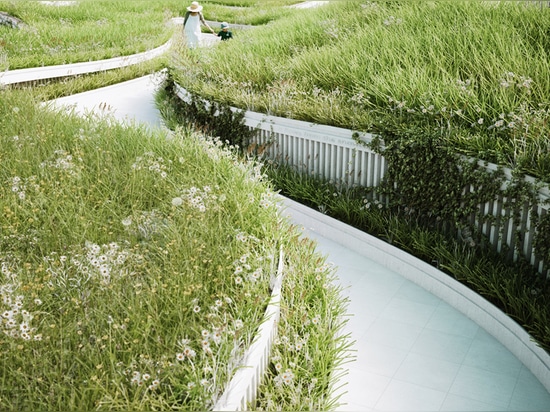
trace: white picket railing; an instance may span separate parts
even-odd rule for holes
[[[253,141],[257,147],[262,147],[264,156],[275,161],[284,163],[308,174],[331,180],[336,184],[342,184],[350,186],[377,187],[383,179],[387,166],[384,157],[374,152],[364,145],[358,144],[353,137],[355,132],[351,130],[246,111],[244,120],[247,126],[256,131]],[[542,216],[548,213],[550,208],[550,192],[547,186],[539,190],[539,203],[531,210],[526,206],[522,208],[519,218],[515,218],[513,209],[505,206],[505,199],[499,197],[479,207],[484,214],[494,216],[494,220],[490,223],[472,220],[472,224],[487,238],[489,243],[499,252],[509,247],[511,257],[516,260],[521,252],[540,273],[550,276],[550,262],[545,262],[535,256],[533,241],[536,229],[530,213],[535,212]],[[176,84],[176,93],[183,100],[188,100],[189,96],[186,90]],[[361,133],[355,137],[367,143],[372,140],[373,134]],[[496,170],[496,164],[479,164],[489,170]],[[509,180],[512,175],[510,170],[504,169],[505,174]]]
[[[283,162],[311,175],[320,176],[333,181],[337,184],[344,184],[350,186],[356,185],[366,187],[374,187],[380,184],[386,169],[385,159],[365,146],[358,144],[352,137],[353,131],[346,129],[316,124],[257,113],[248,111],[245,115],[245,124],[258,132],[252,141],[259,146],[265,146],[267,156],[275,161]],[[371,142],[372,134],[363,133],[357,135],[364,142]]]

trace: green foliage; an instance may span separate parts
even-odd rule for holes
[[[163,91],[158,97],[158,101],[163,101],[162,105],[167,115],[166,110],[170,110],[168,117],[170,120],[170,124],[175,125],[185,123],[207,135],[216,136],[224,143],[238,148],[241,150],[246,150],[255,131],[249,129],[244,123],[244,112],[239,110],[233,111],[229,105],[219,103],[212,101],[207,101],[195,94],[190,94],[189,101],[185,101],[179,98],[175,93],[175,83],[168,77],[163,87]]]
[[[63,64],[117,57],[142,52],[163,45],[175,32],[181,36],[181,26],[175,25],[171,19],[184,16],[188,5],[180,0],[161,0],[155,1],[135,0],[80,0],[68,5],[50,5],[32,1],[20,1],[0,0],[0,11],[4,11],[23,20],[26,25],[17,31],[5,26],[0,26],[0,71],[8,68],[11,70],[48,65]],[[204,0],[204,17],[211,21],[227,21],[233,24],[254,25],[265,24],[291,14],[292,10],[284,7],[295,2],[291,0],[267,0],[212,1]],[[241,29],[235,28],[236,34]]]
[[[455,153],[444,141],[435,136],[427,134],[419,134],[417,130],[403,130],[386,138],[378,135],[370,145],[375,151],[384,156],[388,166],[383,183],[375,189],[387,202],[388,206],[397,212],[402,213],[429,227],[445,228],[455,233],[459,230],[472,230],[471,221],[484,222],[492,217],[481,213],[480,206],[497,198],[501,193],[501,187],[504,181],[504,176],[501,170],[491,172],[480,166],[477,162],[463,158]]]
[[[546,262],[550,262],[550,213],[546,213],[546,214],[540,217],[537,224],[536,229],[537,230],[535,239],[534,240],[534,247],[536,255],[538,258]]]
[[[181,2],[173,0],[165,0],[161,2],[95,0],[82,0],[66,6],[55,6],[34,2],[20,1],[16,2],[0,1],[0,10],[7,9],[22,19],[27,24],[24,28],[15,31],[0,27],[1,48],[8,58],[10,70],[48,65],[62,64],[117,57],[142,52],[159,46],[168,41],[175,27],[169,22],[170,18],[178,16],[178,11],[181,7]]]

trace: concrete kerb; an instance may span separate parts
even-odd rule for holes
[[[447,303],[467,316],[483,328],[502,344],[527,367],[550,393],[550,355],[538,345],[524,329],[501,310],[473,291],[451,277],[425,262],[379,239],[301,204],[285,198],[284,203],[294,216],[299,216],[305,227],[315,227],[315,232],[369,258],[420,286]]]
[[[141,53],[101,60],[68,64],[64,65],[56,65],[23,69],[11,70],[0,72],[0,87],[5,86],[28,82],[52,79],[56,79],[116,69],[138,64],[159,57],[168,51],[172,45],[171,40],[156,48]],[[209,34],[203,34],[203,45],[207,46],[219,41],[219,37]],[[172,23],[176,25],[183,24],[183,18],[173,18]]]
[[[171,41],[157,48],[141,53],[128,56],[118,57],[109,59],[63,65],[57,65],[8,71],[0,75],[0,86],[22,83],[33,81],[68,77],[126,67],[144,62],[160,56],[167,52],[171,45]]]
[[[277,273],[271,282],[271,298],[265,313],[263,322],[259,329],[258,334],[251,346],[247,349],[239,368],[234,375],[226,389],[215,405],[213,410],[218,411],[236,411],[247,410],[248,403],[255,402],[257,395],[257,391],[263,376],[268,366],[272,346],[277,334],[277,327],[280,316],[280,299],[282,286],[282,282],[284,275],[284,255],[282,249],[279,255],[279,259]]]

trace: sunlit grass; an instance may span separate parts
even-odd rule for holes
[[[0,244],[1,382],[0,397],[4,410],[134,410],[171,409],[202,410],[211,408],[226,386],[263,317],[281,247],[289,252],[286,293],[303,297],[284,310],[307,311],[321,326],[301,336],[314,342],[321,340],[333,354],[303,378],[327,380],[331,368],[326,366],[343,352],[330,340],[337,332],[343,305],[334,286],[327,286],[333,272],[310,247],[302,247],[298,232],[280,217],[276,194],[262,176],[260,164],[238,161],[231,148],[224,148],[220,142],[182,130],[168,136],[164,134],[149,135],[145,130],[114,125],[91,115],[88,120],[43,110],[29,93],[4,91],[0,105],[0,210]],[[324,389],[316,401],[322,403],[329,393]],[[297,362],[296,377],[306,367]],[[291,317],[283,315],[285,325]]]
[[[168,40],[174,28],[170,21],[183,8],[180,2],[171,1],[157,2],[136,1],[132,2],[114,1],[97,1],[83,0],[68,6],[52,6],[33,1],[10,2],[0,1],[0,9],[12,14],[25,22],[25,26],[15,30],[0,25],[0,37],[2,41],[2,52],[6,55],[9,62],[9,69],[15,69],[102,59],[122,56],[145,51],[159,46]]]
[[[16,30],[0,24],[0,70],[17,69],[104,59],[128,55],[146,51],[162,45],[176,32],[181,31],[181,26],[174,25],[172,19],[184,16],[188,4],[179,0],[79,0],[69,5],[55,6],[42,3],[38,1],[16,1],[0,0],[0,10],[9,13],[23,21],[25,25]],[[282,7],[297,2],[289,0],[263,0],[219,1],[205,0],[200,2],[204,7],[204,17],[209,20],[251,25],[262,25],[292,13],[290,9]]]
[[[238,42],[226,43],[196,55],[183,50],[170,66],[179,85],[199,95],[246,109],[325,124],[379,133],[388,138],[406,128],[439,132],[441,138],[461,152],[522,171],[550,181],[548,127],[549,61],[544,32],[550,21],[550,9],[530,6],[525,2],[500,2],[464,1],[442,2],[369,2],[339,1],[322,7],[299,11],[266,27],[242,33]]]

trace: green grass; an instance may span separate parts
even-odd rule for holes
[[[175,26],[171,19],[184,16],[188,4],[179,0],[150,1],[146,0],[80,0],[69,6],[54,6],[41,4],[36,1],[16,1],[0,0],[0,10],[8,13],[22,20],[26,24],[19,29],[13,29],[6,26],[0,26],[0,70],[17,69],[104,59],[138,53],[157,47],[165,43],[175,31],[180,31],[182,26]],[[220,21],[250,25],[264,24],[290,14],[290,10],[280,7],[297,2],[288,0],[269,0],[213,1],[205,0],[200,3],[204,6],[203,14],[207,20]]]
[[[294,359],[295,385],[313,381],[326,382],[345,349],[335,337],[341,326],[345,302],[331,284],[334,272],[293,227],[279,216],[276,196],[255,162],[238,162],[233,151],[217,141],[181,129],[170,135],[110,124],[99,118],[91,121],[42,108],[29,91],[3,91],[0,106],[0,267],[0,326],[1,400],[3,410],[209,410],[223,391],[260,324],[270,293],[270,281],[276,270],[281,248],[287,257],[284,287],[290,301],[283,311],[281,332],[303,337],[304,353],[322,343],[327,353],[317,359]],[[320,385],[313,401],[322,408],[331,402],[325,385]],[[294,319],[296,312],[315,318],[308,331],[291,329],[303,324]],[[296,354],[283,350],[282,361]],[[303,296],[299,303],[291,293]]]
[[[255,111],[381,134],[388,138],[406,125],[420,130],[438,130],[441,139],[460,152],[510,167],[550,182],[548,127],[550,80],[549,52],[545,39],[545,28],[550,22],[550,9],[531,6],[524,2],[447,1],[443,2],[372,2],[338,1],[327,6],[300,11],[260,29],[243,32],[237,41],[206,50],[198,55],[185,51],[170,66],[178,83],[189,90],[210,99]]]
[[[2,52],[6,57],[11,70],[15,69],[104,59],[142,52],[159,46],[169,39],[173,30],[170,19],[177,16],[182,7],[181,2],[171,1],[158,2],[136,1],[129,2],[100,0],[98,1],[84,0],[69,6],[58,6],[42,5],[37,2],[12,2],[0,1],[0,9],[12,14],[25,22],[25,26],[17,30],[1,26],[0,33]]]

